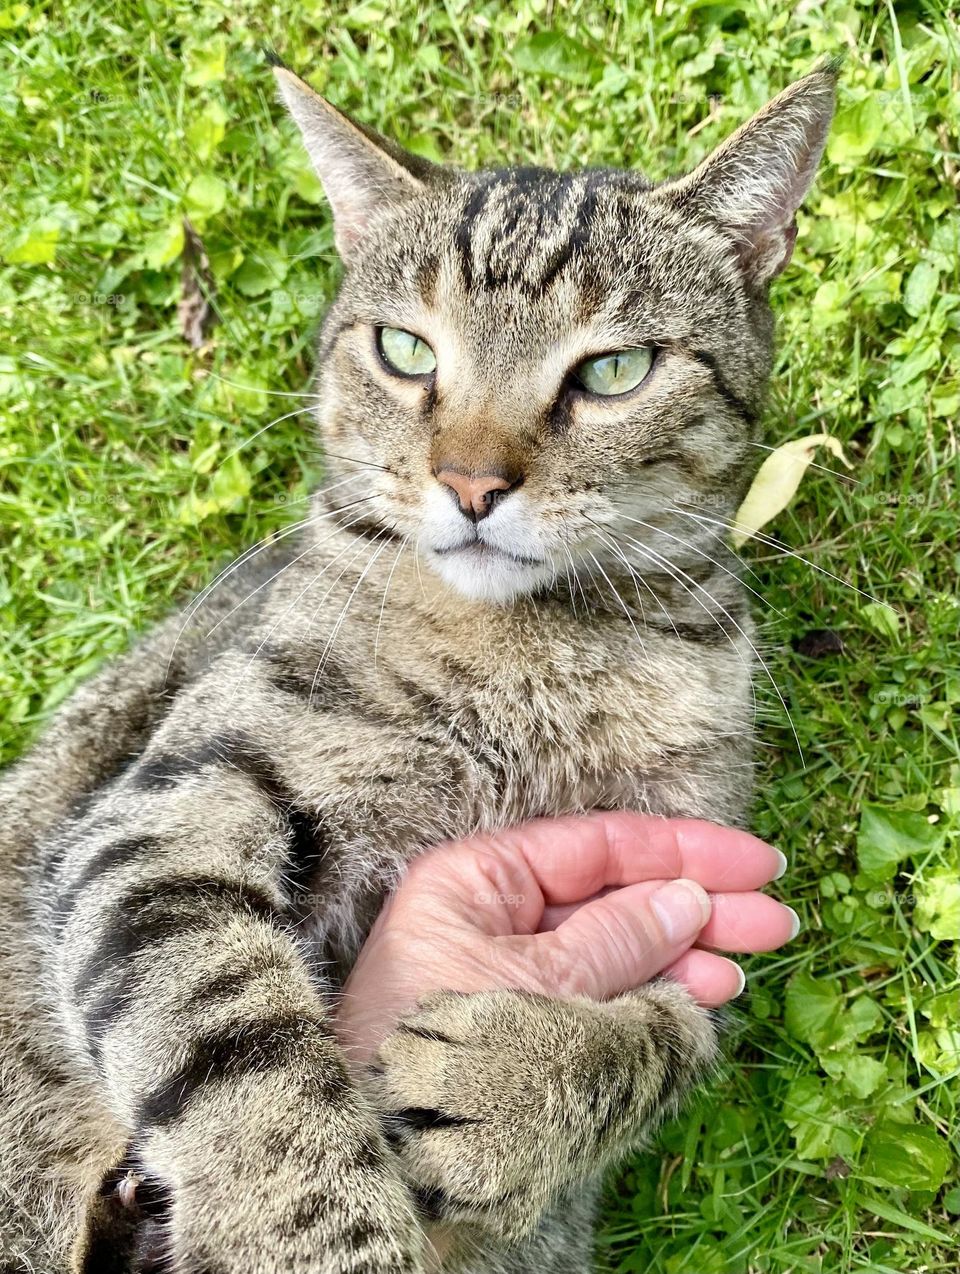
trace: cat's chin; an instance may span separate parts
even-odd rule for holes
[[[462,596],[475,601],[485,601],[497,605],[506,605],[524,596],[531,594],[552,583],[556,573],[550,563],[520,560],[493,549],[472,545],[459,551],[442,553],[430,551],[426,555],[428,563],[446,584]]]

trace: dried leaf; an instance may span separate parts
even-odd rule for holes
[[[181,333],[192,348],[196,350],[203,346],[209,328],[215,317],[211,302],[214,291],[214,281],[208,257],[201,238],[188,219],[183,218],[184,250],[181,283],[181,295],[177,311]]]
[[[853,467],[847,460],[839,441],[831,435],[823,433],[794,440],[780,446],[771,453],[760,467],[748,492],[736,515],[736,528],[730,537],[734,547],[741,547],[751,535],[769,522],[788,506],[796,493],[806,470],[813,461],[818,447],[825,446],[848,468]]]

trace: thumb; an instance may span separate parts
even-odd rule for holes
[[[534,959],[562,984],[555,989],[565,994],[584,994],[596,999],[608,998],[643,984],[673,963],[694,943],[711,914],[710,898],[697,882],[681,878],[669,881],[652,881],[615,890],[584,905],[555,929],[531,940]]]

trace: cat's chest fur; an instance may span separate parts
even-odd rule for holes
[[[728,782],[716,783],[712,758],[749,750],[751,700],[749,665],[744,649],[726,641],[700,645],[643,631],[624,615],[589,615],[549,604],[519,608],[476,626],[441,611],[424,613],[422,604],[387,620],[371,694],[381,703],[396,708],[398,698],[434,720],[476,755],[488,757],[499,778],[477,812],[480,825],[496,826],[534,816],[621,805],[668,813],[681,806],[717,817],[733,815]]]
[[[382,902],[406,862],[429,845],[538,818],[613,807],[742,823],[749,798],[752,707],[747,639],[736,644],[723,634],[698,642],[650,631],[630,616],[541,596],[508,607],[472,606],[411,566],[406,574],[335,585],[328,596],[290,571],[271,598],[265,628],[253,638],[264,654],[268,681],[281,663],[294,677],[279,680],[273,705],[256,723],[299,807],[315,816],[323,850],[307,877],[304,899],[323,896],[323,910],[310,914],[311,932],[321,956],[346,972]],[[232,674],[234,686],[252,667],[245,658]],[[283,703],[300,705],[287,720]]]

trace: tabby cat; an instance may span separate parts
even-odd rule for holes
[[[329,198],[346,275],[322,327],[314,404],[330,472],[297,536],[244,556],[204,598],[82,686],[0,788],[3,888],[0,1264],[3,1270],[170,1271],[174,1274],[393,1274],[430,1268],[429,1225],[451,1226],[450,1270],[551,1274],[588,1270],[597,1176],[680,1098],[715,1055],[714,1024],[679,988],[663,981],[603,1004],[506,992],[432,997],[387,1039],[369,1073],[351,1074],[331,1031],[332,1000],[404,862],[433,842],[542,815],[618,807],[741,822],[750,793],[753,647],[744,590],[718,528],[735,510],[749,476],[773,344],[767,285],[791,257],[795,212],[812,180],[833,111],[837,67],[830,63],[788,88],[689,175],[655,186],[633,171],[517,167],[472,173],[430,164],[353,122],[279,64],[275,77]]]

